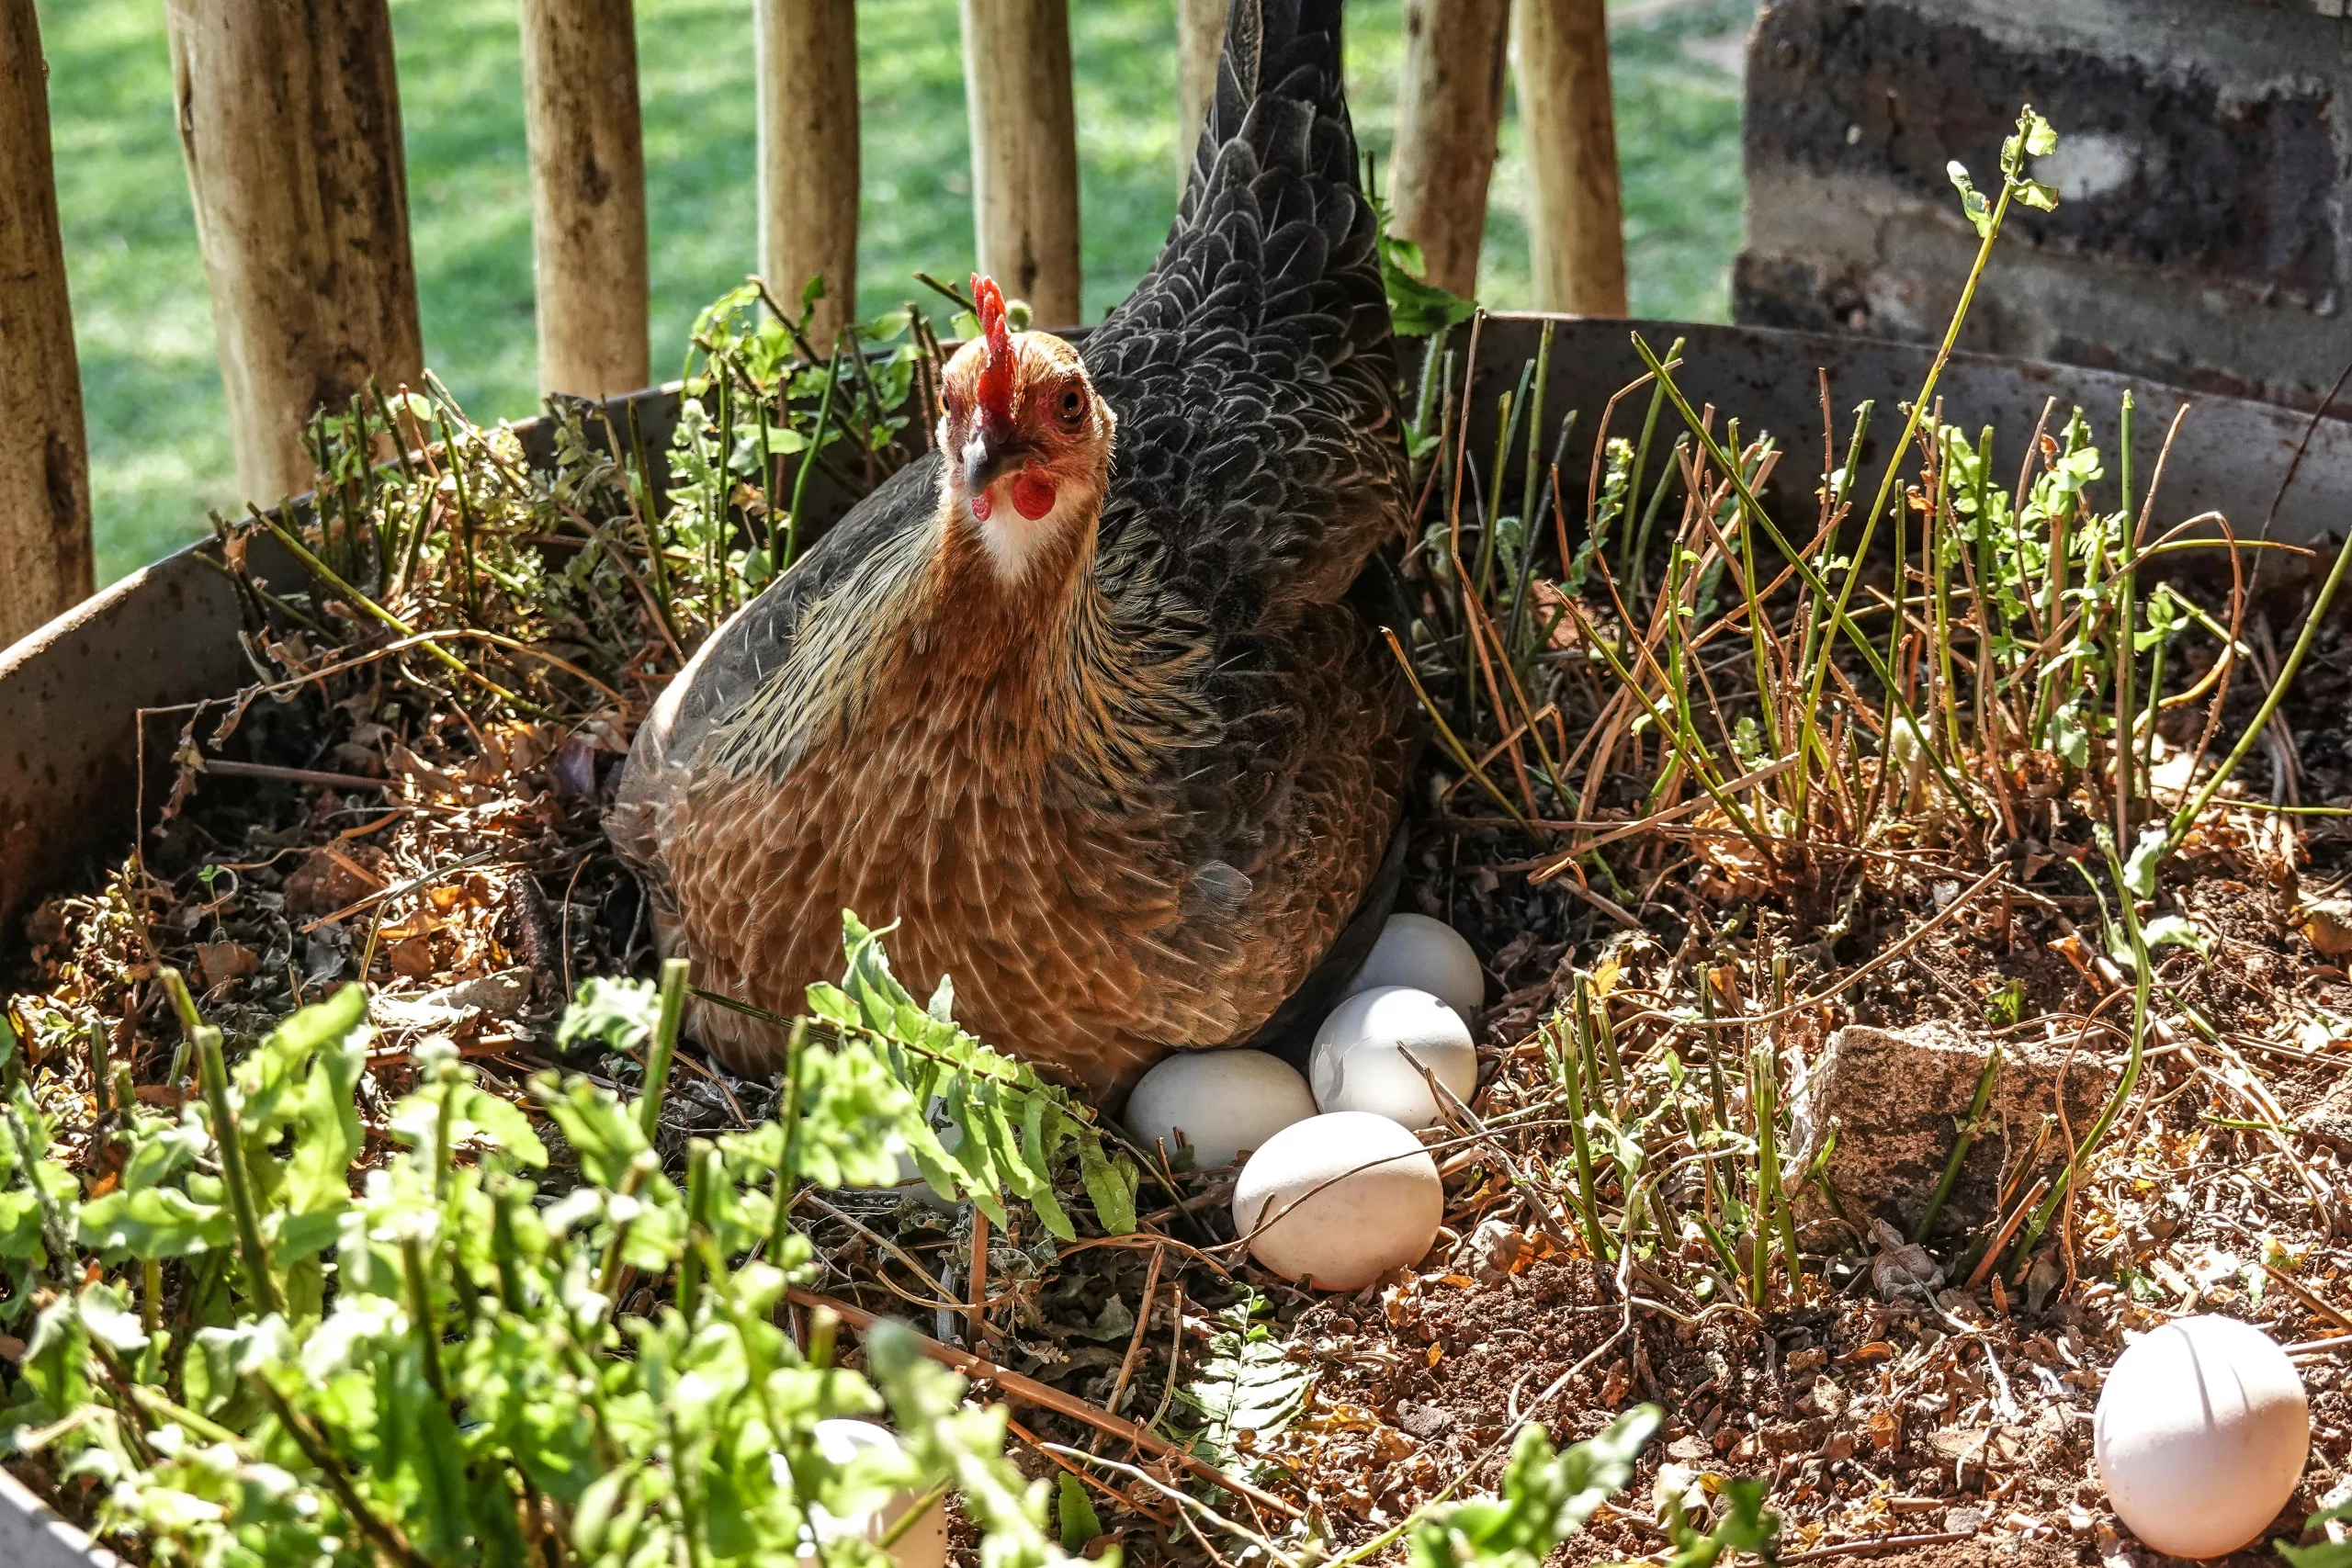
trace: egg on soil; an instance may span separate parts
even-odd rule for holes
[[[1445,1197],[1435,1162],[1411,1132],[1389,1118],[1360,1111],[1315,1115],[1278,1132],[1250,1157],[1238,1179],[1232,1201],[1233,1223],[1258,1262],[1279,1275],[1332,1292],[1358,1290],[1394,1268],[1414,1263],[1428,1252],[1442,1222]]]
[[[875,1450],[899,1450],[897,1436],[876,1423],[849,1418],[829,1418],[817,1422],[812,1435],[818,1450],[830,1464],[845,1467],[864,1452]],[[909,1491],[893,1495],[879,1506],[843,1520],[818,1507],[812,1509],[812,1525],[821,1541],[854,1538],[877,1543],[921,1497],[919,1493]],[[923,1514],[891,1543],[887,1552],[899,1568],[944,1568],[948,1548],[947,1522],[943,1502],[934,1499]]]
[[[2109,1372],[2096,1410],[2094,1438],[2097,1472],[2118,1517],[2145,1546],[2174,1556],[2208,1559],[2233,1551],[2258,1539],[2290,1498],[2306,1466],[2312,1425],[2302,1380],[2282,1348],[2262,1330],[2224,1315],[2200,1315],[2165,1323],[2131,1344]]]
[[[1362,966],[1349,983],[1348,995],[1387,987],[1408,987],[1433,994],[1468,1021],[1484,1003],[1486,979],[1483,965],[1469,942],[1447,924],[1427,916],[1408,912],[1390,915]]]

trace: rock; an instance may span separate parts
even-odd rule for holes
[[[1782,1168],[1804,1169],[1831,1129],[1837,1137],[1825,1171],[1849,1219],[1866,1227],[1872,1217],[1891,1219],[1907,1235],[1940,1179],[1959,1126],[1970,1110],[1990,1043],[1940,1020],[1897,1031],[1851,1024],[1836,1032],[1803,1083],[1791,1085],[1791,1113],[1801,1133]],[[1939,1233],[1986,1220],[1999,1174],[2024,1157],[2045,1117],[2056,1111],[2063,1080],[2066,1115],[2076,1139],[2086,1134],[2114,1087],[2114,1068],[2088,1049],[2072,1053],[2012,1037],[2002,1042],[2002,1058],[1983,1126],[1937,1224]],[[1833,1223],[1834,1214],[1814,1184],[1796,1197],[1799,1219],[1811,1227]],[[2041,1145],[2037,1165],[2053,1170],[2066,1156],[2065,1140],[2054,1127]]]
[[[1398,1425],[1404,1432],[1416,1438],[1425,1441],[1440,1437],[1454,1425],[1456,1417],[1453,1411],[1433,1404],[1399,1401],[1398,1405]]]

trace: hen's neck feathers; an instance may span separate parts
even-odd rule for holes
[[[1054,513],[1017,525],[1036,531],[1009,572],[1002,541],[992,543],[967,511],[944,498],[925,523],[893,540],[803,619],[786,663],[729,726],[718,761],[731,775],[763,767],[779,774],[814,749],[869,751],[929,736],[913,752],[1001,788],[1036,789],[1054,775],[1105,809],[1134,802],[1173,750],[1194,744],[1215,720],[1200,707],[1197,673],[1209,648],[1195,620],[1152,587],[1148,564],[1127,558],[1107,563],[1098,554],[1101,486],[1070,486]]]

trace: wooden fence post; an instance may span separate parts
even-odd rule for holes
[[[1516,39],[1520,113],[1534,192],[1529,228],[1536,308],[1599,316],[1624,316],[1628,310],[1619,164],[1616,152],[1605,0],[1517,0]]]
[[[1510,0],[1406,0],[1407,54],[1403,99],[1389,179],[1389,197],[1394,231],[1420,245],[1427,265],[1425,280],[1465,298],[1475,294],[1491,172],[1497,154],[1503,91]]]
[[[643,155],[632,0],[520,0],[524,93],[531,165],[538,378],[540,390],[605,398],[649,384],[649,280]]]
[[[11,150],[0,159],[0,649],[87,596],[93,590],[93,559],[84,412],[54,187],[45,73],[33,0],[0,0],[0,146]]]
[[[1177,0],[1178,48],[1178,175],[1180,194],[1189,178],[1198,144],[1216,90],[1218,65],[1227,16],[1227,0]]]
[[[308,488],[313,472],[303,427],[322,404],[340,411],[372,372],[389,385],[420,379],[422,355],[388,0],[166,0],[176,116],[209,286],[241,491],[264,505]]]
[[[1066,0],[961,0],[961,17],[973,164],[973,193],[979,267],[998,280],[1008,295],[1026,300],[1039,327],[1077,324],[1080,308],[1079,201],[1069,33]]]
[[[755,47],[758,107],[760,261],[763,276],[782,304],[795,310],[810,277],[822,276],[826,293],[815,310],[809,337],[821,352],[854,320],[860,186],[859,107],[854,0],[755,0]]]

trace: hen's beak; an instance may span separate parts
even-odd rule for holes
[[[975,496],[984,493],[997,479],[1023,466],[1035,455],[1029,445],[1017,437],[1012,430],[982,423],[964,446],[961,456],[966,494]]]

